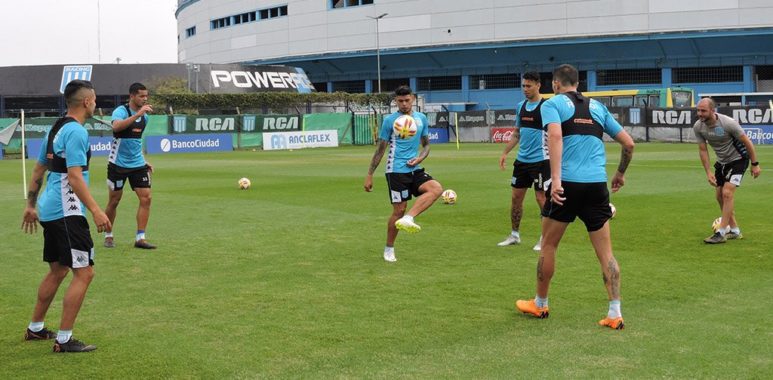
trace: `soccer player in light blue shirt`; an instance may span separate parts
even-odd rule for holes
[[[614,329],[622,329],[624,325],[620,307],[620,269],[612,251],[608,219],[612,217],[607,186],[605,147],[602,138],[604,132],[622,145],[621,159],[611,183],[613,193],[617,191],[625,184],[624,174],[632,158],[634,142],[611,115],[603,104],[585,97],[577,91],[579,73],[572,65],[563,64],[553,71],[553,90],[557,94],[542,105],[542,124],[547,128],[551,173],[551,182],[548,186],[549,197],[543,210],[543,241],[537,268],[537,290],[535,299],[517,301],[516,306],[521,312],[545,319],[549,315],[548,290],[554,271],[556,250],[568,224],[578,217],[584,222],[601,267],[609,300],[608,314],[598,324]]]
[[[430,207],[441,194],[443,189],[440,183],[429,175],[420,165],[426,159],[430,150],[428,134],[429,125],[426,117],[423,113],[412,111],[415,97],[409,86],[400,86],[395,91],[395,101],[398,106],[398,111],[384,118],[380,131],[376,150],[373,156],[364,184],[364,190],[371,193],[373,186],[373,175],[387,150],[386,176],[390,200],[394,208],[388,223],[386,245],[384,251],[384,260],[388,262],[396,261],[394,245],[399,229],[411,233],[419,232],[421,228],[413,219]],[[406,214],[407,203],[414,196],[418,197]]]
[[[118,205],[122,197],[124,186],[129,183],[139,199],[139,204],[136,216],[137,228],[134,247],[144,249],[153,249],[157,247],[145,240],[145,231],[149,220],[151,201],[151,174],[154,168],[145,161],[142,151],[142,135],[149,120],[147,114],[153,111],[151,105],[147,104],[148,96],[148,89],[140,83],[135,83],[130,86],[129,92],[130,96],[128,104],[117,107],[112,113],[112,127],[114,137],[108,159],[108,168],[107,181],[109,193],[108,203],[105,210],[113,224],[116,218]],[[106,232],[104,246],[108,248],[114,247],[113,234],[111,229]]]
[[[499,160],[500,169],[504,171],[508,153],[520,142],[517,156],[513,166],[511,181],[512,192],[511,197],[511,234],[497,246],[506,246],[520,243],[521,239],[519,230],[523,211],[523,203],[527,190],[533,186],[535,191],[535,197],[540,211],[545,204],[545,187],[550,177],[549,159],[546,135],[542,126],[541,110],[544,100],[540,94],[540,75],[536,72],[526,72],[521,79],[523,92],[526,98],[516,106],[516,123],[512,139],[508,142]],[[541,238],[533,248],[537,251],[541,249]]]
[[[93,116],[96,105],[96,96],[92,85],[89,81],[73,80],[66,85],[64,95],[67,106],[67,115],[59,119],[45,137],[28,189],[27,202],[23,217],[22,228],[26,233],[35,233],[39,221],[44,231],[43,260],[49,263],[49,271],[38,288],[37,300],[30,323],[25,333],[25,340],[46,340],[56,338],[53,348],[53,352],[86,352],[94,350],[96,346],[86,344],[72,337],[72,330],[83,300],[94,275],[94,251],[88,223],[83,208],[87,208],[92,214],[94,222],[99,232],[110,228],[110,220],[97,204],[88,189],[88,169],[90,154],[88,134],[83,125],[87,119]],[[71,270],[73,274],[72,282],[65,292],[59,330],[56,334],[45,328],[44,319],[61,283]],[[47,183],[39,201],[37,199],[43,183],[43,177],[48,170]],[[41,214],[38,218],[36,203]]]

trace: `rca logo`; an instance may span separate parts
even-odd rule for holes
[[[235,118],[197,118],[195,122],[195,131],[235,131]]]
[[[262,127],[263,131],[278,131],[299,130],[299,117],[293,116],[287,117],[268,117],[264,118]]]

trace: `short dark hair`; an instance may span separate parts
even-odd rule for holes
[[[79,96],[80,90],[84,89],[91,90],[95,89],[90,81],[82,80],[71,80],[66,86],[64,92],[65,101],[68,107],[76,104],[82,100]]]
[[[394,94],[396,96],[400,96],[411,95],[413,94],[412,90],[409,86],[405,85],[401,85],[395,89]]]
[[[142,83],[136,82],[132,84],[129,89],[129,93],[130,95],[134,95],[138,93],[139,91],[143,90],[147,90],[146,85],[145,87]]]
[[[537,83],[541,83],[540,73],[533,71],[523,73],[522,80],[529,80],[533,81]]]
[[[558,81],[561,85],[566,86],[574,86],[578,85],[579,81],[579,74],[577,69],[571,65],[567,64],[562,64],[553,71],[553,80]]]

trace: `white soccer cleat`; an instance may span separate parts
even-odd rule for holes
[[[386,252],[385,250],[384,255],[384,260],[388,262],[396,262],[397,260],[394,251]]]
[[[541,251],[541,246],[542,238],[541,236],[538,242],[537,242],[533,248],[534,251]]]
[[[499,247],[512,245],[521,243],[520,237],[509,235],[505,240],[497,244]]]
[[[395,227],[399,230],[404,231],[411,234],[416,233],[421,231],[421,227],[413,221],[409,220],[405,217],[402,217],[395,222]]]

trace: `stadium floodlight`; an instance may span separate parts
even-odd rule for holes
[[[376,21],[376,45],[377,67],[377,73],[378,93],[382,93],[381,82],[381,73],[380,54],[379,31],[379,20],[383,18],[388,15],[388,13],[384,13],[378,16],[365,16]]]

